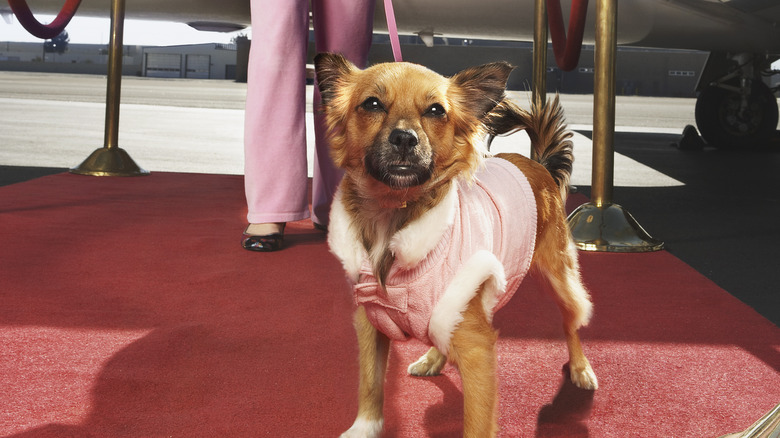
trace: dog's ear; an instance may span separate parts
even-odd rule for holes
[[[514,67],[506,62],[496,62],[466,69],[458,73],[451,78],[452,83],[458,87],[462,105],[464,109],[471,112],[477,119],[481,120],[504,98],[506,85],[509,76]]]
[[[319,53],[314,57],[315,68],[317,81],[323,104],[328,105],[336,94],[336,90],[341,78],[348,74],[356,68],[354,65],[341,55],[330,53]]]

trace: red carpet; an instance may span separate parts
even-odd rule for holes
[[[241,176],[156,173],[139,178],[97,178],[60,174],[0,189],[0,437],[333,437],[351,424],[356,408],[356,351],[351,324],[351,302],[340,267],[327,250],[324,236],[307,221],[288,225],[289,249],[273,254],[249,253],[238,246],[245,213]],[[564,380],[563,367],[567,359],[558,313],[530,280],[495,320],[502,333],[499,350],[502,437],[712,437],[745,429],[780,401],[780,329],[666,252],[647,254],[581,254],[584,276],[593,294],[596,312],[592,325],[583,331],[583,342],[602,386],[594,393],[578,390]],[[387,437],[458,436],[462,414],[459,377],[450,366],[441,377],[418,379],[404,376],[406,365],[426,350],[421,344],[412,341],[394,346],[387,389]]]

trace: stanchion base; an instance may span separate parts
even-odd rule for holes
[[[148,171],[141,168],[135,163],[126,151],[120,148],[110,148],[104,147],[94,151],[87,159],[78,166],[70,169],[70,172],[75,174],[95,176],[136,176],[149,175]]]
[[[637,222],[629,212],[619,205],[615,204],[606,204],[600,207],[593,203],[586,203],[579,207],[569,215],[568,221],[577,249],[588,251],[619,252],[649,252],[663,249],[664,243],[651,237]]]
[[[780,403],[778,405],[746,430],[742,432],[722,436],[721,438],[772,438],[780,436]]]

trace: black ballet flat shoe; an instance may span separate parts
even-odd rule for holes
[[[242,247],[247,250],[262,252],[270,252],[277,251],[282,249],[283,237],[283,233],[276,233],[265,235],[251,235],[244,232],[242,238]]]

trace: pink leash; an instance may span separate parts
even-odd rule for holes
[[[397,27],[392,2],[392,0],[384,0],[384,5],[387,23],[394,59],[397,62],[402,62],[402,57]]]

